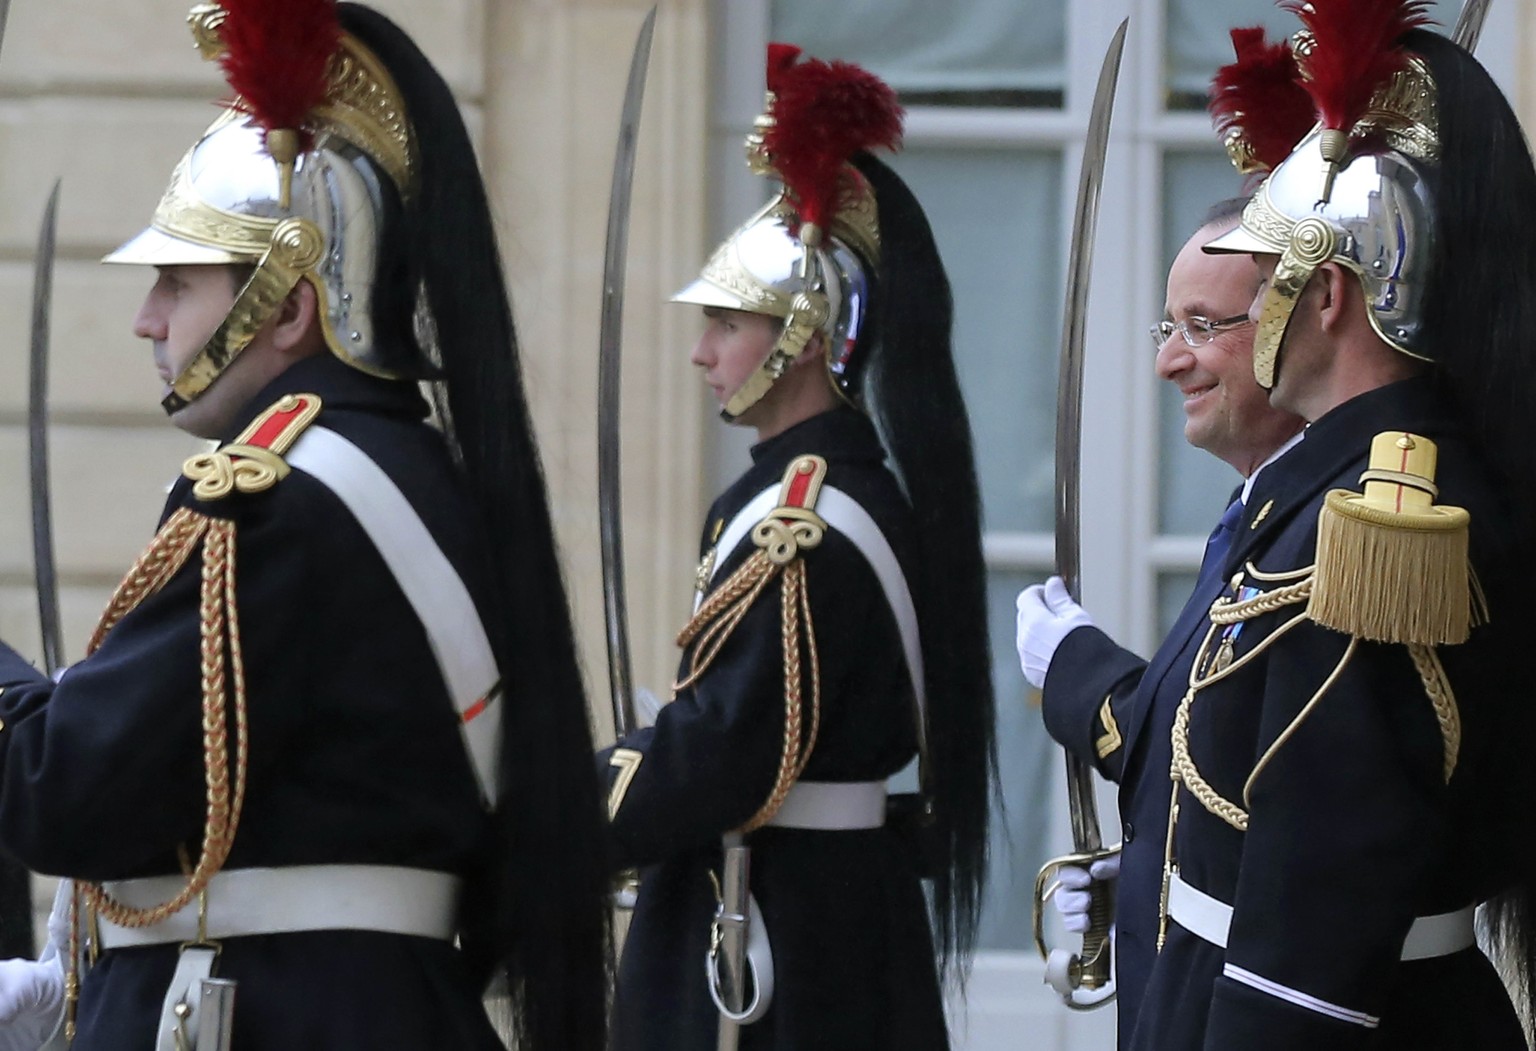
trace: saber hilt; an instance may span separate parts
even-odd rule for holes
[[[1045,980],[1062,998],[1065,1006],[1085,1011],[1111,1002],[1117,995],[1113,979],[1113,940],[1110,935],[1114,913],[1115,889],[1112,882],[1095,880],[1089,884],[1090,903],[1088,911],[1089,927],[1082,935],[1081,953],[1049,948],[1044,938],[1044,916],[1047,903],[1058,887],[1054,876],[1064,867],[1090,868],[1095,862],[1117,856],[1121,848],[1117,846],[1073,853],[1049,860],[1040,870],[1035,881],[1033,911],[1033,934],[1036,947],[1045,963]]]

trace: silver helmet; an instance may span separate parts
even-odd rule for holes
[[[1298,300],[1314,272],[1325,263],[1335,262],[1357,275],[1373,329],[1391,347],[1418,360],[1432,360],[1423,338],[1425,290],[1436,248],[1436,205],[1428,176],[1439,160],[1435,85],[1424,62],[1409,55],[1405,67],[1377,87],[1361,115],[1345,128],[1314,127],[1268,176],[1245,209],[1239,227],[1204,246],[1205,251],[1280,255],[1261,302],[1253,354],[1255,378],[1263,388],[1273,388],[1280,348]],[[1251,154],[1240,128],[1226,142],[1240,171]],[[1314,43],[1306,33],[1299,34],[1294,48],[1303,68]]]
[[[861,239],[840,222],[832,236],[814,247],[800,241],[798,216],[793,206],[781,193],[754,215],[717,248],[696,280],[674,295],[673,301],[763,314],[783,319],[785,325],[766,359],[739,389],[730,393],[722,413],[732,420],[756,404],[818,331],[824,336],[828,350],[826,366],[835,391],[850,400],[851,366],[869,297],[869,271],[878,259],[878,231],[873,225],[868,229],[862,254],[849,243]]]
[[[254,268],[222,325],[176,378],[162,404],[168,413],[182,408],[206,390],[245,347],[299,281],[308,280],[318,296],[327,346],[344,362],[374,375],[396,375],[384,362],[372,328],[372,289],[385,221],[415,185],[414,137],[398,91],[384,66],[359,42],[344,34],[326,72],[325,99],[306,118],[307,145],[301,148],[301,129],[265,129],[236,104],[223,112],[176,166],[149,227],[104,258],[104,262],[149,265],[235,264]],[[208,59],[222,54],[219,30],[226,13],[214,4],[194,7],[190,19],[199,48]]]
[[[781,190],[714,251],[698,278],[674,296],[672,301],[763,314],[784,320],[782,331],[762,363],[740,388],[729,393],[721,415],[732,421],[758,402],[819,332],[826,346],[826,374],[837,395],[853,404],[855,362],[880,252],[879,208],[869,182],[850,161],[857,150],[900,142],[901,115],[890,87],[851,63],[798,62],[800,50],[774,43],[769,48],[769,88],[766,108],[746,142],[747,164],[754,173],[783,180]],[[807,173],[797,155],[809,138],[815,138],[820,170]],[[863,105],[849,106],[848,98],[859,98]],[[793,100],[781,106],[780,94]]]
[[[1429,360],[1421,342],[1424,285],[1434,253],[1434,201],[1418,161],[1394,150],[1358,156],[1340,169],[1327,200],[1320,199],[1327,168],[1321,150],[1321,132],[1313,132],[1269,177],[1245,208],[1240,226],[1205,246],[1206,251],[1277,254],[1281,257],[1263,299],[1255,337],[1254,358],[1255,376],[1263,387],[1273,387],[1277,355],[1296,303],[1313,272],[1325,262],[1336,262],[1357,274],[1373,329],[1391,346],[1412,357]]]

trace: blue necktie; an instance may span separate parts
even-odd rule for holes
[[[1244,507],[1241,498],[1232,500],[1209,537],[1202,560],[1196,591],[1200,590],[1221,572],[1234,535],[1236,527],[1241,518]]]

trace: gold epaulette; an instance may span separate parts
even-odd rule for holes
[[[289,473],[289,467],[282,457],[319,414],[322,404],[319,395],[305,393],[286,395],[260,413],[236,439],[216,450],[191,457],[183,465],[183,475],[194,481],[193,496],[202,501],[217,501],[236,491],[249,494],[265,491]]]
[[[790,789],[808,764],[820,727],[820,664],[812,619],[805,564],[800,554],[821,544],[827,525],[814,510],[828,466],[820,456],[802,455],[790,463],[782,479],[777,506],[755,526],[750,534],[757,549],[728,579],[710,593],[677,637],[678,645],[690,650],[686,674],[673,684],[673,694],[696,683],[705,674],[745,614],[773,579],[780,581],[780,635],[783,649],[784,731],[778,771],[769,797],[739,831],[750,832],[768,823],[783,804]],[[803,704],[802,687],[808,687],[808,704]]]
[[[750,535],[755,545],[765,552],[770,562],[776,565],[784,565],[800,554],[819,545],[825,534],[826,522],[814,511],[827,470],[827,463],[822,457],[808,454],[796,458],[785,471],[780,488],[779,505],[754,527]]]
[[[1400,431],[1378,433],[1372,442],[1368,469],[1361,476],[1364,493],[1341,489],[1329,492],[1319,516],[1316,567],[1308,610],[1311,620],[1335,630],[1370,641],[1428,646],[1464,643],[1477,618],[1468,558],[1468,513],[1462,508],[1434,504],[1437,449],[1430,439]]]

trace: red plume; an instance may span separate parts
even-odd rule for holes
[[[779,88],[786,71],[793,68],[803,50],[795,45],[780,43],[769,43],[768,48],[768,55],[766,77],[766,90],[775,93]]]
[[[811,60],[795,64],[783,60],[787,52],[770,49],[773,126],[764,131],[764,145],[773,165],[796,200],[800,221],[827,229],[837,210],[839,184],[844,165],[859,151],[877,147],[898,148],[902,134],[902,110],[892,89],[873,74],[851,63]]]
[[[1404,32],[1432,21],[1427,14],[1428,0],[1282,0],[1281,7],[1296,13],[1315,39],[1312,50],[1302,60],[1308,89],[1325,128],[1348,131],[1364,113],[1374,92],[1396,73],[1407,67],[1408,55],[1400,42]]]
[[[326,96],[328,65],[341,44],[341,33],[335,0],[219,0],[227,15],[219,33],[226,50],[220,61],[231,88],[239,95],[238,107],[251,114],[264,129],[302,129],[308,115]]]
[[[1313,101],[1301,81],[1301,75],[1290,43],[1284,40],[1272,44],[1266,41],[1263,27],[1231,29],[1236,61],[1219,69],[1211,85],[1208,107],[1219,134],[1225,136],[1230,129],[1237,126],[1251,150],[1255,161],[1265,170],[1272,170],[1286,158],[1316,121]]]

